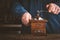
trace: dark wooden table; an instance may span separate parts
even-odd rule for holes
[[[2,27],[2,28],[0,28],[0,40],[60,40],[60,34],[47,34],[47,36],[36,36],[36,35],[32,35],[32,34],[20,34],[20,31],[17,31],[14,29],[16,27],[17,28],[17,27],[20,28],[21,27],[21,25],[0,25],[0,27]],[[11,31],[10,28],[12,28]],[[9,30],[9,31],[6,31]],[[7,27],[7,28],[6,27]],[[12,27],[13,27],[13,28]],[[8,28],[8,29],[7,29]],[[4,30],[3,30],[4,29]],[[6,30],[5,29],[6,29]],[[14,30],[13,29],[14,29]],[[5,30],[5,31],[4,30]],[[13,31],[12,31],[13,30]]]
[[[60,34],[49,34],[46,36],[35,36],[31,34],[23,34],[25,35],[16,33],[13,34],[11,33],[0,33],[0,40],[60,40]]]

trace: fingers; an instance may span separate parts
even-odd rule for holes
[[[46,5],[46,8],[50,7],[48,6],[50,5]]]
[[[49,5],[47,9],[48,9],[49,12],[54,12],[55,10],[55,6],[52,5],[54,4],[47,4]]]
[[[54,14],[58,14],[58,10],[56,6],[54,13],[53,11]]]
[[[26,25],[30,22],[28,21],[32,19],[30,14],[27,12],[23,14],[25,15],[22,16],[22,22],[25,26]]]
[[[57,14],[59,14],[60,11],[58,10],[60,10],[58,6],[56,6],[54,12],[52,13]]]
[[[59,14],[60,13],[60,9],[58,9],[56,13]]]
[[[51,8],[49,4],[45,6],[47,7],[45,8],[47,8],[49,12],[51,12]]]
[[[51,9],[53,9],[53,7],[49,7],[48,11],[50,12],[55,11]],[[52,10],[53,11],[51,11],[51,10]]]
[[[51,3],[47,5],[46,6],[49,12],[55,14],[59,14],[60,10],[59,6],[53,3]]]
[[[22,22],[25,26],[28,22],[28,21],[27,17],[23,16],[22,18]]]

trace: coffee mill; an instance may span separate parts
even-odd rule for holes
[[[31,33],[34,35],[46,35],[47,34],[46,31],[46,26],[47,20],[40,17],[42,16],[39,16],[40,12],[40,11],[38,9],[36,17],[31,20]]]

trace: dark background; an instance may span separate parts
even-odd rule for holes
[[[17,15],[11,12],[11,7],[14,0],[0,0],[0,24],[19,24],[20,22],[19,23],[20,19],[20,16]]]
[[[15,0],[0,0],[0,33],[14,33],[14,35],[17,31],[17,34],[20,30],[20,27],[18,27],[18,23],[20,26],[20,16],[17,15],[11,12],[11,8],[13,3]],[[8,25],[9,26],[4,26],[4,25]],[[13,25],[13,26],[12,27],[12,25]],[[17,26],[14,26],[15,25]]]

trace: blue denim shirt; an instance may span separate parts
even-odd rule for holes
[[[37,10],[43,10],[44,12],[40,12],[40,16],[43,18],[47,19],[48,21],[46,25],[47,33],[60,33],[60,14],[57,15],[47,12],[44,11],[47,11],[45,5],[48,3],[52,2],[52,1],[47,0],[41,1],[43,0],[32,0],[28,3],[25,3],[30,5],[26,5],[25,5],[23,8],[19,2],[16,6],[15,4],[15,7],[14,12],[18,13],[19,15],[24,13],[24,11],[25,13],[28,6],[29,6],[29,10],[26,11],[29,11],[33,17],[36,16],[37,12]],[[55,3],[57,3],[58,5],[59,1],[56,1]],[[23,4],[27,1],[26,0],[22,2],[24,3]],[[55,1],[53,0],[53,2],[54,2]],[[24,8],[25,6],[25,10]],[[60,5],[60,4],[59,4],[59,5]]]

